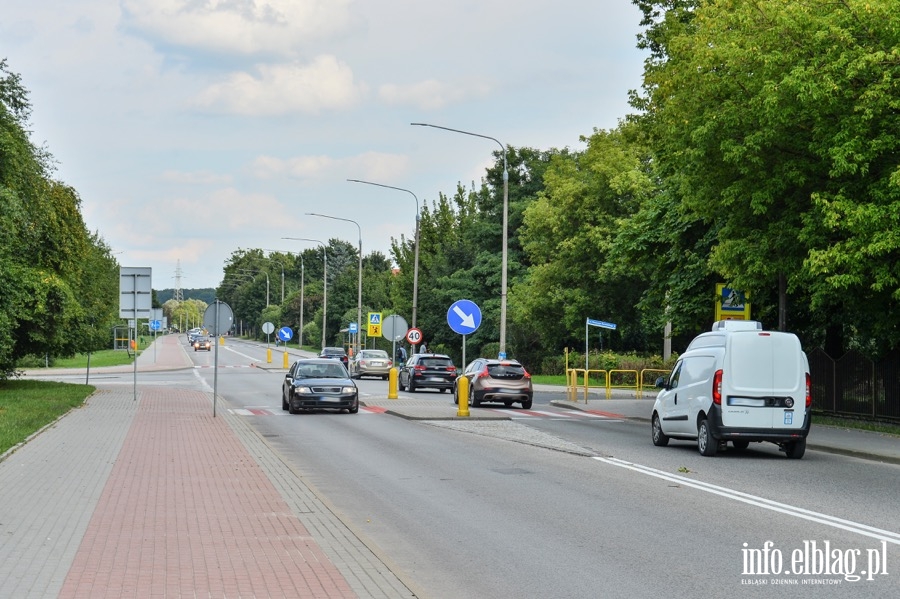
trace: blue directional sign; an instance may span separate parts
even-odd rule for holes
[[[454,302],[448,310],[447,317],[448,324],[453,331],[459,334],[465,335],[473,333],[480,325],[482,316],[480,309],[474,302],[465,299]]]
[[[159,320],[151,320],[149,323],[149,328],[154,331],[160,330],[161,326],[161,321]]]
[[[596,320],[588,318],[586,322],[587,325],[608,329],[615,330],[618,326],[614,323]]]
[[[282,341],[290,341],[293,336],[293,332],[291,328],[285,326],[279,329],[277,334],[278,338]]]

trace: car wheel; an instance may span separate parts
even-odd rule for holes
[[[358,413],[359,409],[359,407],[358,402],[355,406],[349,409],[348,408],[348,413],[353,414],[354,414]]]
[[[507,400],[503,402],[506,408],[507,407],[511,407],[513,403],[512,401]]]
[[[297,414],[301,411],[299,409],[295,409],[293,405],[292,397],[289,395],[288,400],[288,410],[290,414]]]
[[[806,439],[804,438],[784,445],[785,453],[788,458],[793,459],[801,459],[805,453],[806,445]]]
[[[287,411],[289,408],[287,401],[286,401],[284,392],[283,391],[282,398],[282,410]]]
[[[400,391],[405,391],[406,388],[405,387],[402,381],[402,376],[398,376],[398,387]]]
[[[410,377],[408,384],[408,389],[410,393],[412,393],[416,392],[416,387],[413,379],[411,378]]]
[[[523,409],[527,410],[532,408],[533,402],[533,401],[530,397],[528,400],[524,400],[521,404],[522,409]]]
[[[707,421],[704,417],[698,424],[698,437],[697,441],[700,454],[707,457],[715,456],[718,448],[718,442],[713,437]]]
[[[661,424],[658,414],[654,414],[652,419],[651,430],[651,437],[654,445],[657,446],[662,447],[667,445],[669,441],[669,437],[662,431]]]
[[[470,385],[469,392],[469,405],[473,407],[480,407],[481,401],[476,399],[475,396],[474,390]]]
[[[459,405],[458,388],[454,386],[453,391],[453,400],[455,405]]]
[[[732,441],[732,443],[735,449],[740,450],[744,450],[748,448],[750,442],[748,441],[742,440],[738,440],[736,441]]]

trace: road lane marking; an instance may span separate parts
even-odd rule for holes
[[[735,490],[669,473],[664,471],[614,458],[609,458],[594,456],[593,459],[611,465],[631,470],[639,473],[669,481],[734,500],[798,518],[807,520],[877,539],[900,546],[900,534],[798,507],[793,506]]]

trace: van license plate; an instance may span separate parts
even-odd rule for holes
[[[784,424],[787,425],[792,425],[793,421],[793,412],[791,411],[785,411],[784,414]]]

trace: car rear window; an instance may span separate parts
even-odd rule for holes
[[[453,364],[451,360],[447,358],[421,358],[420,364],[428,368],[445,368],[453,366]]]
[[[525,373],[525,369],[520,364],[508,364],[498,363],[496,364],[490,364],[487,366],[490,377],[498,379],[519,379],[523,377]]]

